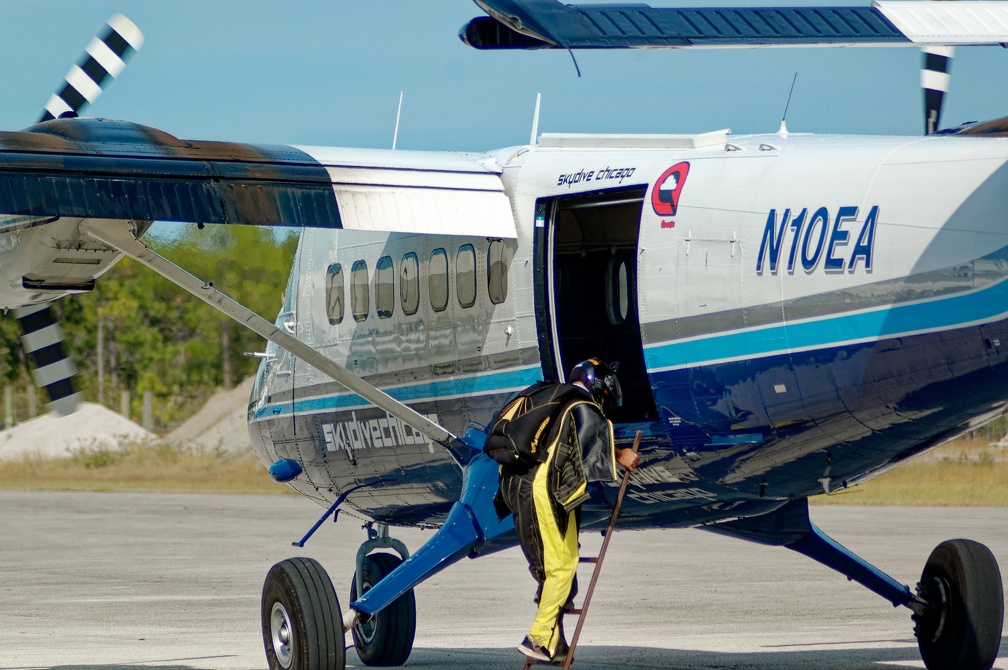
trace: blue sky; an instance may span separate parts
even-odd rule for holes
[[[147,42],[126,71],[89,113],[151,125],[183,138],[384,148],[391,145],[399,93],[405,92],[398,147],[413,149],[487,150],[528,142],[536,92],[542,92],[541,132],[688,133],[730,128],[737,134],[776,131],[794,72],[799,74],[787,121],[791,132],[883,134],[920,134],[922,124],[918,50],[897,48],[575,52],[583,75],[578,78],[568,52],[483,53],[465,47],[457,38],[458,27],[480,12],[470,0],[304,0],[294,3],[277,1],[4,0],[0,5],[0,130],[17,130],[34,123],[47,99],[91,37],[112,13],[123,12],[143,29]],[[1008,116],[1008,51],[997,47],[958,49],[943,125]]]

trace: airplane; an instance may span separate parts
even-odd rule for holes
[[[255,451],[273,477],[326,509],[298,546],[343,508],[369,519],[346,610],[321,563],[304,557],[281,561],[266,575],[261,606],[264,649],[270,668],[345,668],[344,630],[367,665],[401,665],[409,658],[417,625],[413,589],[441,569],[515,545],[512,523],[493,510],[498,466],[480,451],[488,421],[509,396],[541,378],[562,380],[573,364],[594,354],[618,361],[625,406],[611,413],[621,444],[642,431],[641,464],[633,475],[620,521],[621,529],[693,527],[801,552],[910,612],[926,667],[990,668],[997,656],[1003,625],[1003,587],[997,562],[986,546],[954,539],[935,548],[916,586],[902,584],[832,540],[809,520],[808,498],[844,490],[1005,412],[1008,326],[1005,308],[1008,120],[970,124],[920,137],[821,136],[787,132],[739,136],[726,130],[676,135],[533,134],[528,144],[480,154],[256,145],[181,139],[136,123],[76,117],[83,103],[21,132],[0,132],[1,305],[33,315],[35,307],[88,288],[121,256],[132,257],[267,339],[249,405],[249,429]],[[486,14],[462,27],[463,42],[481,49],[677,48],[899,44],[916,48],[1007,43],[1008,10],[997,3],[876,2],[871,8],[653,9],[644,5],[567,6],[551,0],[478,0]],[[141,238],[154,220],[303,227],[280,314],[270,322],[149,249]],[[614,502],[615,486],[597,486],[584,509],[584,528],[601,529]],[[429,541],[412,553],[390,533],[397,525],[439,528]],[[57,324],[46,322],[33,345],[58,346]]]

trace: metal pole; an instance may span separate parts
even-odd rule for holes
[[[142,425],[144,429],[153,432],[153,419],[152,396],[152,391],[145,391],[143,395],[143,412]]]
[[[37,415],[37,407],[36,390],[33,384],[29,384],[27,387],[28,409],[29,418],[35,418]]]

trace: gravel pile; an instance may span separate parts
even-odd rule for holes
[[[252,449],[247,424],[248,401],[254,384],[254,378],[250,377],[233,390],[221,392],[213,396],[201,410],[183,424],[165,436],[165,440],[176,445],[188,447],[197,450],[219,450],[227,452],[238,452]]]
[[[142,442],[155,442],[158,438],[152,433],[104,406],[93,403],[81,403],[76,412],[68,416],[49,413],[0,432],[0,460],[15,459],[30,455],[52,458],[69,457],[74,451],[93,449],[120,449],[127,445]],[[232,453],[251,450],[247,422],[247,407],[254,380],[250,378],[234,389],[215,394],[200,411],[164,438],[169,443],[199,451],[222,451]]]
[[[0,460],[14,459],[29,455],[36,455],[44,457],[69,457],[74,450],[89,449],[119,449],[128,444],[156,440],[155,435],[117,413],[95,403],[81,403],[76,412],[67,416],[51,413],[30,420],[0,432]]]

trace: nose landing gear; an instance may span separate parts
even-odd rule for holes
[[[370,666],[398,666],[405,663],[411,652],[416,630],[416,604],[413,589],[405,594],[371,617],[357,616],[352,627],[354,645],[362,662]],[[386,553],[377,553],[366,556],[363,561],[361,574],[362,594],[397,567],[403,561],[399,557]],[[350,603],[355,602],[358,597],[356,574],[350,590]]]
[[[330,579],[318,561],[307,558],[292,558],[273,565],[266,578],[261,603],[262,633],[269,670],[344,670],[346,666],[345,627],[352,632],[353,644],[362,662],[369,666],[403,666],[411,653],[416,631],[416,603],[413,589],[406,590],[402,595],[369,616],[349,609],[346,625]],[[349,603],[353,603],[402,563],[409,552],[401,542],[389,537],[387,525],[370,523],[365,526],[369,538],[358,550],[357,567],[351,586]],[[400,554],[368,553],[377,549],[392,549]]]

